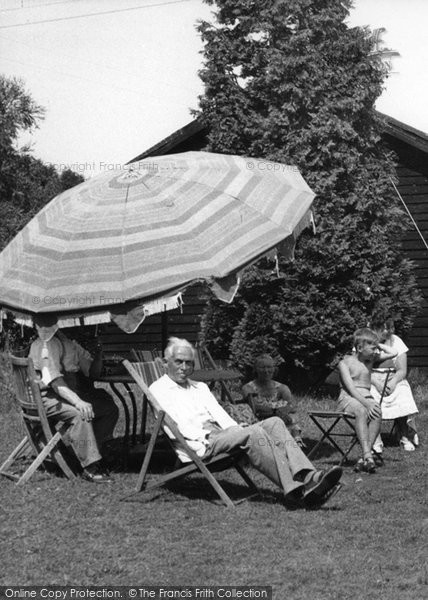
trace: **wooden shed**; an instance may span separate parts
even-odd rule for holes
[[[398,172],[399,180],[398,188],[413,217],[417,222],[424,238],[428,237],[428,135],[383,114],[384,124],[384,139],[390,148],[396,152],[399,160]],[[406,339],[410,348],[409,365],[428,368],[428,272],[428,251],[409,218],[409,229],[403,243],[404,254],[416,263],[416,273],[419,285],[424,297],[422,309],[413,329]],[[193,342],[197,340],[200,329],[200,322],[206,299],[206,291],[203,286],[193,286],[183,295],[184,305],[182,310],[168,311],[168,334],[187,338]],[[162,330],[162,315],[155,315],[146,319],[135,334],[131,335],[124,334],[113,325],[109,325],[106,331],[105,341],[109,350],[123,355],[130,346],[141,349],[161,348]],[[149,157],[195,150],[201,150],[206,147],[208,130],[198,119],[185,126],[134,158],[129,162],[135,162]]]
[[[398,189],[402,197],[417,225],[424,239],[428,240],[428,135],[386,115],[382,115],[385,124],[383,137],[388,146],[397,154],[399,162],[397,172],[399,179]],[[406,342],[410,348],[409,357],[409,365],[428,369],[428,250],[409,218],[409,229],[403,240],[403,248],[405,255],[415,263],[418,284],[423,296],[422,310],[415,321],[413,329],[407,337]]]

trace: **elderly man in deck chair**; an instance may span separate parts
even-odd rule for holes
[[[245,452],[252,466],[262,473],[282,489],[286,505],[299,506],[309,509],[316,509],[326,503],[340,488],[341,467],[334,467],[325,471],[318,471],[306,457],[287,429],[282,419],[276,417],[272,417],[253,425],[238,424],[223,410],[205,384],[190,379],[194,366],[195,349],[186,339],[170,338],[165,354],[168,372],[150,386],[150,390],[163,410],[174,419],[179,429],[191,447],[201,458],[207,458],[239,448]]]

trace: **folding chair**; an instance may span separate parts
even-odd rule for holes
[[[149,390],[143,375],[128,361],[124,361],[125,366],[145,395],[155,417],[155,424],[138,478],[134,494],[143,491],[148,491],[162,486],[174,480],[196,472],[201,473],[206,479],[227,507],[233,507],[238,503],[258,493],[256,486],[244,470],[239,461],[243,458],[243,453],[239,450],[229,453],[222,453],[210,459],[206,460],[198,456],[194,450],[188,445],[175,422],[161,407],[154,396]],[[147,473],[158,436],[162,433],[166,435],[175,453],[176,449],[171,440],[178,442],[180,449],[186,453],[189,458],[189,462],[184,463],[179,460],[179,466],[169,473],[160,477],[155,481],[147,482]],[[252,493],[234,503],[211,472],[214,470],[223,470],[234,467],[250,489]]]
[[[321,437],[307,455],[308,458],[313,457],[318,449],[325,440],[329,442],[342,456],[340,466],[346,462],[350,453],[358,441],[354,424],[355,416],[344,411],[332,411],[311,411],[307,414],[322,433]],[[380,404],[382,404],[390,374],[395,370],[391,369],[385,370],[386,374],[380,400]],[[344,449],[334,440],[342,438],[347,438],[350,440],[348,446]],[[345,431],[337,429],[341,425],[345,425]],[[325,426],[323,421],[328,421]]]
[[[69,426],[59,422],[54,432],[51,427],[43,404],[39,386],[37,382],[37,377],[31,359],[10,356],[12,366],[16,397],[26,434],[20,443],[0,467],[0,474],[16,481],[17,485],[25,483],[42,464],[49,459],[55,462],[69,479],[75,478],[75,474],[67,463],[58,445]],[[37,456],[21,476],[9,470],[15,462],[27,454],[30,449]]]

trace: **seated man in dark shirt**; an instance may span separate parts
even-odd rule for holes
[[[104,441],[111,439],[118,416],[118,408],[107,392],[94,388],[91,379],[99,375],[102,367],[102,356],[97,354],[94,358],[76,342],[68,339],[58,328],[56,315],[39,315],[34,318],[38,339],[32,343],[29,356],[33,361],[35,369],[40,373],[43,402],[48,416],[70,424],[65,441],[69,442],[83,469],[82,475],[86,480],[97,483],[110,482],[110,477],[102,466],[100,449]]]

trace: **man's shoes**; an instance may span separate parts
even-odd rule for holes
[[[341,489],[342,485],[338,483],[327,491],[324,495],[318,497],[315,502],[310,502],[304,501],[304,507],[308,510],[316,510],[320,508],[328,501]]]
[[[82,478],[89,482],[96,483],[108,483],[113,482],[108,472],[102,466],[98,461],[84,468],[82,474]]]
[[[400,445],[403,450],[408,451],[413,451],[415,450],[415,446],[407,437],[403,436],[400,440]]]
[[[318,508],[327,502],[341,487],[339,481],[342,475],[342,468],[337,466],[328,470],[315,472],[309,482],[305,484],[302,498],[305,508],[313,509]]]

